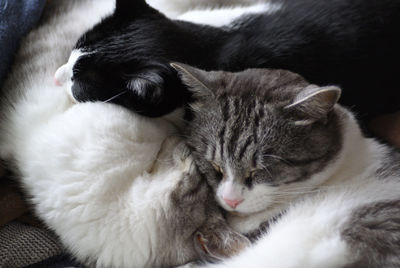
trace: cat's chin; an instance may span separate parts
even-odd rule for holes
[[[263,210],[255,212],[243,212],[235,210],[233,211],[227,211],[226,217],[229,225],[236,231],[243,233],[249,233],[259,229],[260,225],[273,219],[278,215],[280,215],[284,209],[280,208],[272,208],[268,207]]]
[[[238,208],[234,209],[230,208],[225,205],[226,206],[222,206],[227,212],[233,216],[244,217],[251,217],[252,215],[263,214],[269,214],[269,211],[276,211],[278,207],[274,206],[261,206],[257,207],[257,209],[248,209],[240,207],[240,204]]]
[[[226,212],[232,216],[239,217],[251,217],[253,215],[266,211],[267,209],[266,210],[254,212],[243,212],[235,210],[231,211],[228,211]]]
[[[232,215],[233,216],[244,217],[249,214],[245,214],[235,211],[229,211],[228,213]]]

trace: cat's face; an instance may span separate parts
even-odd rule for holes
[[[171,38],[163,34],[172,22],[168,20],[161,14],[146,4],[144,0],[117,0],[115,12],[83,35],[76,44],[67,63],[60,67],[55,74],[56,83],[64,87],[72,98],[77,102],[95,101],[113,102],[145,115],[152,116],[157,116],[165,114],[182,105],[185,101],[187,92],[178,78],[174,69],[169,66],[168,62],[165,58],[164,51],[171,51],[164,47],[166,38]],[[168,91],[163,90],[168,87]]]
[[[194,152],[197,165],[215,191],[217,201],[224,209],[242,214],[251,214],[286,205],[301,194],[311,191],[322,182],[324,176],[315,176],[323,171],[337,155],[341,147],[341,133],[337,116],[332,110],[340,94],[340,89],[333,87],[320,88],[309,84],[298,75],[283,70],[248,70],[240,73],[206,72],[179,64],[174,66],[182,73],[182,77],[197,97],[197,101],[193,105],[194,118],[189,127],[188,144]]]

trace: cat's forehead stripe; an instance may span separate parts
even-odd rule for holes
[[[55,80],[56,84],[60,85],[61,86],[62,85],[72,78],[73,74],[73,69],[76,63],[81,56],[85,54],[85,53],[78,49],[76,49],[72,51],[68,60],[65,64],[58,68],[54,75]]]
[[[225,138],[224,138],[226,130],[226,126],[224,125],[221,130],[218,137],[219,137],[220,147],[220,156],[222,160],[224,156],[224,142]]]
[[[251,143],[253,139],[250,136],[245,142],[242,147],[241,147],[239,151],[238,158],[239,160],[242,159],[242,158],[248,147]]]
[[[230,117],[230,105],[228,101],[224,101],[223,103],[222,101],[222,114],[224,122],[227,122]],[[225,97],[226,99],[226,96]]]
[[[70,57],[67,63],[70,68],[72,69],[80,57],[88,53],[83,52],[81,49],[74,49],[71,53]]]

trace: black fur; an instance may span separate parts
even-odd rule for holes
[[[96,100],[106,100],[122,92],[121,96],[111,101],[148,116],[160,116],[189,101],[190,95],[178,78],[174,69],[169,66],[169,62],[178,61],[209,70],[220,69],[230,71],[237,71],[252,67],[284,68],[299,73],[309,81],[320,85],[335,84],[343,88],[343,94],[340,102],[356,111],[360,117],[364,119],[379,113],[396,111],[400,106],[397,76],[399,72],[397,64],[400,60],[400,0],[272,0],[283,4],[283,8],[275,13],[254,15],[239,19],[234,27],[218,28],[171,20],[149,6],[142,0],[118,0],[116,12],[89,31],[78,41],[76,48],[96,52],[80,58],[74,68],[74,77],[73,94],[79,101]]]

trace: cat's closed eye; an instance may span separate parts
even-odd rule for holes
[[[244,181],[244,185],[245,185],[250,188],[253,184],[254,180],[255,175],[256,177],[257,171],[258,170],[254,170],[250,171],[248,175],[245,179]]]
[[[213,167],[216,171],[218,174],[222,175],[224,174],[223,170],[217,163],[213,162],[211,162],[211,163]]]

